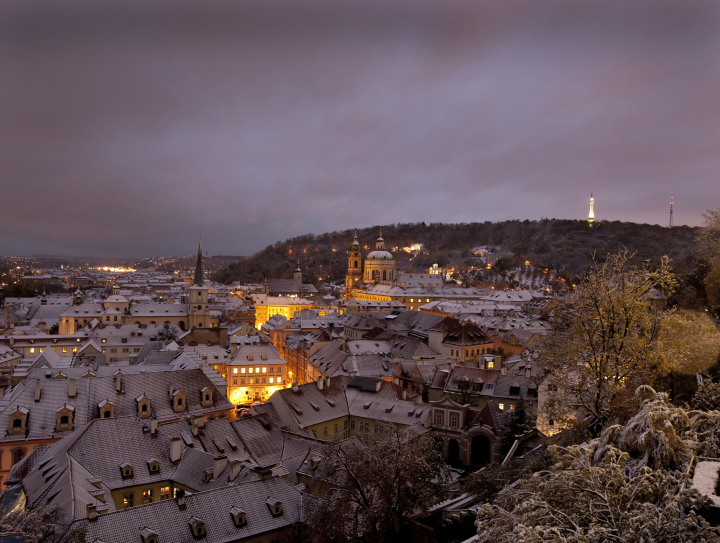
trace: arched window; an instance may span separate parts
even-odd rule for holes
[[[20,461],[25,455],[25,451],[22,449],[15,449],[12,454],[13,464],[14,464]]]
[[[358,266],[358,260],[355,260],[354,263],[354,267],[357,268]]]
[[[383,270],[383,281],[387,280],[387,271],[385,270]]]

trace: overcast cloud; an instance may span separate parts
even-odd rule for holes
[[[199,231],[210,254],[250,254],[277,240],[297,235],[396,222],[443,222],[586,217],[590,192],[596,196],[596,218],[667,224],[669,197],[675,196],[675,224],[699,225],[703,210],[720,204],[720,4],[713,2],[625,1],[289,0],[183,1],[107,0],[27,2],[6,0],[0,6],[0,112],[1,254],[59,254],[137,257],[193,253]]]

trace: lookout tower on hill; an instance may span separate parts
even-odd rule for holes
[[[591,227],[595,220],[594,211],[594,198],[592,192],[591,195],[589,202],[590,207],[589,209],[588,222]]]

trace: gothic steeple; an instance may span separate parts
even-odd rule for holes
[[[193,286],[204,286],[204,279],[202,262],[201,235],[198,249]]]

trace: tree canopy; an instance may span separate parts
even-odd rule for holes
[[[578,285],[575,300],[564,307],[555,324],[555,329],[542,347],[539,362],[549,387],[548,396],[542,407],[546,417],[565,422],[575,419],[586,420],[595,433],[615,417],[626,412],[635,387],[642,384],[649,371],[663,370],[666,361],[656,347],[661,325],[670,313],[660,307],[662,294],[674,288],[675,280],[667,258],[663,258],[659,266],[651,267],[647,262],[640,266],[633,266],[627,249],[607,257],[606,261],[589,272]]]

